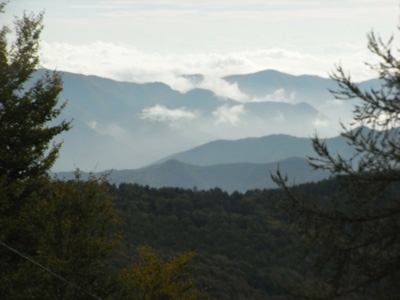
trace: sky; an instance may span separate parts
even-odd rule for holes
[[[45,14],[41,46],[41,65],[47,68],[140,83],[159,81],[169,84],[172,88],[184,92],[193,88],[192,84],[180,75],[200,73],[212,78],[204,83],[211,89],[223,89],[218,78],[225,75],[250,73],[268,69],[273,69],[295,75],[307,74],[328,77],[339,63],[357,80],[361,81],[376,76],[363,63],[373,59],[367,48],[367,33],[373,30],[387,40],[392,34],[396,37],[399,18],[400,1],[390,0],[206,0],[198,1],[184,0],[11,0],[7,6],[5,14],[0,15],[0,25],[12,24],[15,16],[21,16],[24,11],[37,13],[44,10]]]

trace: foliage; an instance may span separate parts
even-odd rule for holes
[[[27,89],[26,85],[39,64],[38,50],[40,34],[42,30],[42,13],[37,16],[24,14],[22,18],[15,21],[16,41],[9,46],[7,39],[10,29],[4,25],[0,31],[0,241],[16,250],[22,251],[29,255],[34,255],[38,241],[36,233],[37,227],[35,223],[31,223],[32,209],[37,209],[43,182],[47,176],[47,172],[56,158],[60,145],[54,145],[50,150],[48,146],[53,137],[70,128],[70,124],[63,120],[59,125],[49,126],[48,122],[53,121],[60,113],[63,107],[57,107],[58,96],[62,88],[60,73],[47,74]],[[0,276],[2,280],[0,286],[0,293],[6,300],[9,295],[12,299],[14,290],[21,290],[20,286],[12,287],[21,279],[19,267],[24,261],[20,256],[12,255],[9,250],[2,247],[0,251]],[[0,7],[5,8],[3,2]]]
[[[48,122],[54,120],[61,112],[63,105],[57,109],[58,96],[62,88],[62,84],[60,74],[56,73],[52,75],[48,74],[27,90],[25,85],[32,76],[39,63],[38,51],[40,34],[42,30],[42,13],[37,16],[24,14],[23,18],[15,20],[15,27],[16,41],[9,46],[7,39],[10,29],[4,25],[0,31],[0,196],[0,240],[16,248],[24,246],[28,251],[33,247],[26,247],[37,242],[33,240],[32,231],[32,225],[26,221],[25,215],[37,199],[37,191],[51,166],[56,158],[60,145],[54,145],[51,149],[47,148],[53,137],[70,128],[70,124],[63,120],[59,125],[49,126]],[[15,266],[19,260],[15,257],[10,261],[4,259],[1,263],[8,262]],[[6,263],[7,267],[3,264],[0,273],[9,272],[10,266]],[[0,249],[3,258],[8,258],[7,250]],[[6,4],[2,3],[1,8]]]
[[[339,90],[332,93],[339,99],[351,99],[355,98],[360,100],[354,110],[354,125],[362,126],[352,130],[343,125],[342,135],[355,150],[353,158],[347,160],[336,153],[331,153],[324,141],[315,136],[312,140],[313,146],[319,157],[309,159],[313,168],[331,171],[331,175],[337,177],[338,190],[329,197],[329,201],[321,201],[316,197],[307,200],[286,184],[286,178],[279,172],[273,177],[276,183],[287,192],[280,205],[284,213],[291,216],[293,226],[301,235],[308,250],[316,255],[315,264],[319,279],[311,289],[306,292],[304,286],[299,285],[297,290],[293,287],[288,289],[293,293],[298,293],[309,298],[350,298],[362,295],[363,299],[398,299],[400,295],[398,282],[400,277],[400,241],[399,237],[400,227],[400,206],[398,188],[400,156],[399,132],[400,94],[400,61],[393,56],[391,49],[392,40],[385,44],[373,32],[369,34],[368,47],[381,60],[377,65],[369,64],[378,74],[382,84],[379,89],[364,90],[350,79],[339,65],[332,77],[339,84]]]
[[[129,260],[129,253],[139,245],[147,244],[165,256],[172,256],[176,253],[196,250],[196,255],[189,267],[189,272],[195,276],[198,287],[207,287],[207,292],[212,299],[290,299],[280,287],[280,282],[291,280],[286,274],[290,272],[296,276],[304,278],[307,274],[307,264],[298,262],[296,237],[283,232],[279,223],[274,220],[271,209],[274,201],[268,190],[259,190],[249,191],[244,194],[236,192],[229,194],[217,188],[208,191],[192,190],[177,188],[162,188],[158,189],[134,184],[122,184],[118,187],[111,186],[110,191],[115,198],[115,204],[125,220],[123,225],[125,236],[122,242],[120,258],[112,261],[115,265],[125,266]],[[302,186],[302,192],[306,198],[312,193],[325,197],[330,191],[330,182],[318,185],[314,184]]]
[[[187,265],[194,257],[195,253],[191,252],[170,258],[166,261],[162,260],[156,252],[147,245],[138,249],[138,253],[140,258],[139,262],[134,263],[123,269],[118,278],[122,286],[120,293],[124,296],[120,299],[151,300],[160,300],[164,299],[177,300],[191,300],[200,299],[203,295],[199,290],[195,289],[193,281],[189,278],[189,274],[187,270]]]
[[[30,299],[34,298],[47,299],[92,299],[91,293],[98,294],[107,293],[104,289],[107,284],[108,271],[106,260],[120,240],[116,227],[120,224],[114,210],[112,200],[108,195],[103,181],[93,178],[84,182],[77,177],[75,181],[67,182],[44,179],[33,200],[21,210],[16,222],[22,223],[28,236],[13,246],[47,269],[58,276],[54,276],[46,270],[39,268],[29,260],[22,260],[17,257],[12,257],[9,265],[4,266],[1,272],[6,272],[0,285],[4,299]],[[10,257],[10,251],[6,257]],[[19,288],[24,285],[24,289]]]
[[[18,180],[31,180],[36,177],[41,177],[53,164],[57,156],[60,144],[55,144],[48,152],[48,145],[55,136],[71,127],[66,120],[55,126],[48,126],[48,122],[54,120],[61,112],[64,105],[57,107],[58,96],[62,89],[62,81],[60,73],[47,74],[27,90],[25,85],[32,76],[39,63],[38,51],[40,34],[42,30],[42,13],[37,16],[24,14],[23,19],[17,19],[15,23],[16,40],[14,44],[8,46],[7,35],[10,31],[7,27],[3,27],[0,32],[0,160],[0,173],[4,180],[11,182]]]

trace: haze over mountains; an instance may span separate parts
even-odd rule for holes
[[[329,177],[328,173],[324,171],[315,171],[309,165],[306,159],[302,158],[289,158],[273,163],[243,163],[221,164],[206,166],[197,166],[188,164],[172,159],[160,164],[133,170],[116,170],[110,171],[108,178],[110,182],[114,184],[127,183],[134,183],[145,186],[146,185],[157,188],[166,187],[175,187],[189,189],[207,190],[215,188],[219,188],[230,193],[237,191],[242,192],[249,190],[271,188],[276,188],[276,184],[272,180],[270,175],[275,173],[278,167],[283,174],[290,174],[290,183],[300,184],[310,182],[316,182]],[[61,172],[57,175],[62,179],[74,179],[74,172]],[[95,176],[103,175],[104,172],[94,173]],[[87,178],[88,174],[82,173],[83,178]]]
[[[273,134],[286,134],[298,137],[311,137],[316,130],[322,136],[334,137],[338,135],[339,129],[338,121],[349,122],[354,102],[335,101],[327,89],[335,89],[336,83],[331,80],[315,76],[294,76],[271,70],[245,75],[234,75],[219,79],[215,89],[209,90],[200,87],[213,87],[207,84],[211,79],[199,74],[183,76],[183,79],[190,81],[194,89],[181,93],[162,83],[153,83],[141,84],[126,82],[119,82],[104,78],[68,73],[64,73],[64,88],[60,99],[68,99],[68,104],[61,117],[73,120],[73,129],[60,137],[64,142],[59,158],[54,167],[54,171],[66,171],[78,168],[85,171],[99,171],[109,169],[132,169],[146,166],[166,157],[218,139],[232,140],[253,137],[261,137]],[[375,84],[374,80],[363,84]],[[38,75],[43,74],[44,70],[39,70]],[[231,155],[228,148],[226,157]]]
[[[280,135],[273,135],[257,138],[248,138],[237,140],[217,140],[167,157],[157,162],[160,163],[173,159],[189,164],[201,166],[209,166],[219,164],[228,164],[244,162],[255,163],[267,163],[278,162],[285,159],[294,157],[303,158],[315,155],[310,138],[301,138],[288,135],[278,134]],[[348,158],[353,154],[352,150],[347,144],[345,139],[340,136],[336,137],[325,140],[332,153],[338,153],[342,156]]]
[[[279,168],[283,174],[289,174],[290,182],[298,184],[318,181],[329,177],[329,173],[321,170],[314,170],[309,166],[306,157],[315,156],[310,140],[306,138],[299,138],[283,134],[256,138],[248,138],[237,140],[217,140],[165,158],[150,166],[133,170],[110,170],[108,177],[111,183],[134,183],[156,187],[166,187],[195,188],[205,190],[217,187],[229,192],[239,191],[244,192],[250,189],[260,189],[277,187],[271,179],[270,174],[275,172]],[[345,158],[349,158],[353,155],[353,151],[347,144],[343,137],[339,136],[325,140],[332,154],[339,154]],[[66,179],[72,179],[74,176],[73,172],[59,172],[59,176]],[[97,172],[96,177],[104,172]],[[83,176],[89,176],[85,172]]]

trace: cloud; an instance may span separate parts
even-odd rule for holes
[[[344,105],[343,100],[337,99],[330,99],[326,101],[326,104],[329,105],[338,106],[342,106]]]
[[[87,124],[91,129],[96,130],[98,123],[97,125],[97,121],[89,121],[91,122],[87,122]]]
[[[238,105],[232,106],[225,105],[218,107],[214,112],[213,110],[212,114],[217,117],[217,119],[216,123],[219,124],[224,124],[235,125],[239,123],[240,121],[240,116],[244,115],[245,113],[244,106],[242,105]]]
[[[313,121],[313,125],[317,128],[324,128],[328,127],[330,123],[329,124],[329,120],[318,117],[316,117],[318,118]]]
[[[160,122],[171,123],[179,123],[184,121],[188,121],[192,120],[196,118],[198,114],[196,111],[190,111],[183,107],[178,109],[169,109],[161,105],[157,105],[143,109],[141,115],[141,119]]]
[[[113,1],[103,1],[104,5],[122,5],[126,7],[137,4],[147,4],[147,7],[151,5],[156,6],[156,7],[161,4],[171,6],[181,7],[210,8],[215,8],[228,7],[231,9],[235,8],[239,9],[243,9],[247,7],[263,7],[268,8],[281,7],[285,7],[292,10],[302,8],[321,6],[321,1],[309,0],[283,0],[279,1],[273,0],[265,0],[261,2],[258,0],[249,0],[244,3],[243,0],[204,0],[200,2],[192,2],[185,0],[121,0],[117,1]],[[377,6],[384,4],[389,5],[393,3],[392,1],[388,0],[349,0],[350,3],[367,4],[374,4]]]
[[[86,123],[89,127],[97,133],[101,135],[106,135],[111,136],[115,139],[119,141],[127,141],[131,139],[131,136],[129,132],[118,124],[116,123],[111,123],[103,124],[96,121],[90,121]]]
[[[275,121],[282,121],[286,119],[284,115],[280,112],[273,118]]]
[[[196,77],[191,80],[192,88],[198,88],[205,89],[213,91],[216,96],[222,99],[231,99],[235,100],[239,102],[248,102],[248,96],[239,90],[237,83],[230,83],[220,78],[211,76],[203,76],[200,79]]]
[[[75,45],[64,43],[56,43],[42,42],[41,59],[43,67],[88,75],[96,75],[121,81],[127,81],[141,83],[158,81],[163,82],[182,92],[192,89],[195,85],[181,75],[198,73],[208,76],[202,84],[206,87],[213,88],[217,95],[233,93],[237,99],[245,99],[234,87],[214,80],[229,75],[251,73],[267,69],[274,69],[294,75],[306,74],[327,77],[335,62],[340,62],[352,76],[356,80],[361,80],[373,78],[376,74],[364,66],[364,61],[371,61],[369,51],[350,48],[348,53],[341,53],[341,55],[312,55],[280,48],[261,49],[224,53],[197,53],[175,54],[142,51],[132,46],[102,42],[97,42],[84,45]]]
[[[189,2],[186,0],[116,0],[110,1],[104,1],[105,3],[124,4],[146,3],[159,4],[180,5],[185,6],[199,6],[198,2]],[[224,6],[237,5],[243,5],[243,0],[201,0],[202,5]],[[316,2],[311,0],[284,0],[279,2],[279,4],[290,4],[290,5],[302,3],[304,4],[309,3]],[[245,2],[250,5],[260,4],[260,0],[250,0]],[[270,5],[276,5],[277,2],[274,0],[268,0],[263,3]],[[367,1],[373,1],[369,0]],[[367,0],[362,0],[365,1]]]
[[[293,102],[293,101],[295,98],[295,93],[293,92],[289,93],[284,90],[286,89],[280,88],[274,91],[274,92],[263,97],[255,97],[251,100],[254,102],[266,102],[270,101],[279,102]]]

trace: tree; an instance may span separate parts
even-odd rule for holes
[[[70,123],[66,121],[54,126],[49,126],[48,122],[54,120],[61,112],[65,103],[58,108],[59,94],[62,90],[62,81],[61,74],[56,72],[47,74],[26,91],[26,86],[39,65],[38,51],[40,34],[43,28],[42,24],[43,14],[37,16],[24,14],[22,18],[15,21],[16,42],[8,46],[7,37],[11,30],[5,26],[0,31],[0,143],[0,173],[7,182],[13,182],[19,180],[31,180],[45,175],[56,159],[61,144],[56,144],[47,152],[51,140],[57,135],[70,128]]]
[[[45,179],[40,183],[41,187],[35,194],[33,201],[21,211],[16,221],[22,222],[26,226],[25,231],[30,237],[12,246],[16,248],[29,259],[18,257],[18,260],[4,265],[0,272],[4,273],[0,282],[0,291],[3,299],[90,299],[109,296],[111,289],[110,273],[108,260],[121,239],[119,230],[120,220],[117,216],[111,196],[108,194],[107,183],[103,177],[99,179],[92,177],[83,182],[77,172],[75,180],[67,182],[49,179]],[[10,253],[5,257],[10,257]]]
[[[70,128],[70,123],[62,120],[60,124],[49,127],[48,122],[54,120],[61,112],[63,105],[57,108],[58,96],[62,89],[61,75],[57,73],[49,74],[40,79],[28,89],[27,85],[39,63],[38,51],[40,34],[42,30],[43,13],[37,16],[24,14],[23,18],[15,20],[15,42],[10,45],[6,39],[11,30],[5,26],[0,29],[0,241],[17,249],[33,252],[35,247],[30,247],[34,242],[32,231],[32,224],[27,223],[23,212],[27,212],[35,203],[38,191],[41,187],[42,182],[57,156],[60,145],[56,143],[50,150],[48,145],[55,136]],[[11,255],[7,249],[1,248],[0,253],[1,259],[0,268],[1,279],[7,274],[9,280],[12,277],[10,271],[16,267],[21,259],[15,255]],[[2,13],[6,3],[0,3],[0,12]],[[7,284],[7,279],[2,281]]]
[[[64,120],[57,125],[48,125],[59,116],[66,103],[58,105],[59,95],[62,90],[62,78],[60,72],[49,73],[35,82],[31,80],[39,64],[38,48],[43,18],[43,13],[36,16],[24,14],[22,18],[15,21],[15,42],[9,45],[7,39],[10,29],[4,26],[0,32],[0,243],[0,294],[2,299],[82,299],[89,294],[82,290],[103,288],[99,282],[107,277],[102,275],[105,260],[118,239],[111,231],[118,222],[109,197],[105,195],[102,182],[92,179],[84,183],[77,178],[76,182],[68,183],[50,179],[48,172],[57,157],[61,144],[49,145],[55,136],[70,129],[70,123]],[[2,3],[0,8],[1,12],[6,5]]]
[[[43,13],[37,16],[24,14],[23,18],[15,20],[15,27],[16,41],[10,45],[6,39],[11,30],[4,25],[0,31],[0,195],[0,237],[3,242],[10,242],[19,239],[18,235],[26,237],[24,224],[17,225],[16,221],[23,207],[29,204],[30,195],[40,186],[39,182],[44,178],[57,157],[60,144],[55,144],[49,150],[49,144],[55,136],[70,128],[70,123],[65,121],[55,126],[49,126],[48,122],[54,120],[60,113],[65,104],[57,108],[58,96],[62,89],[62,81],[60,73],[47,74],[27,89],[27,86],[39,63],[38,51],[40,34],[42,30]],[[0,7],[1,13],[5,5],[3,2]]]
[[[121,285],[118,299],[131,300],[194,300],[203,298],[205,294],[195,288],[194,283],[190,278],[187,268],[188,263],[194,258],[195,253],[191,252],[170,258],[165,262],[154,250],[146,246],[138,249],[140,261],[133,263],[126,268],[122,270],[118,278]]]
[[[337,181],[337,191],[328,199],[304,199],[294,188],[287,185],[287,177],[278,172],[272,176],[277,185],[286,191],[286,196],[280,198],[280,208],[291,220],[291,228],[300,234],[306,249],[314,260],[315,269],[320,279],[307,290],[301,285],[289,288],[290,292],[301,295],[305,298],[319,299],[350,298],[362,295],[363,299],[400,299],[400,203],[399,192],[400,168],[400,140],[398,127],[400,119],[400,62],[392,53],[392,38],[386,44],[372,32],[368,36],[368,49],[379,58],[379,64],[367,64],[378,73],[380,83],[377,88],[364,89],[352,81],[340,65],[331,77],[337,82],[339,87],[337,91],[331,91],[339,100],[360,99],[354,110],[354,123],[358,128],[352,129],[342,124],[343,135],[354,150],[354,156],[348,161],[336,153],[331,153],[323,140],[316,135],[311,141],[318,156],[310,159],[310,164],[316,169],[328,170]]]

